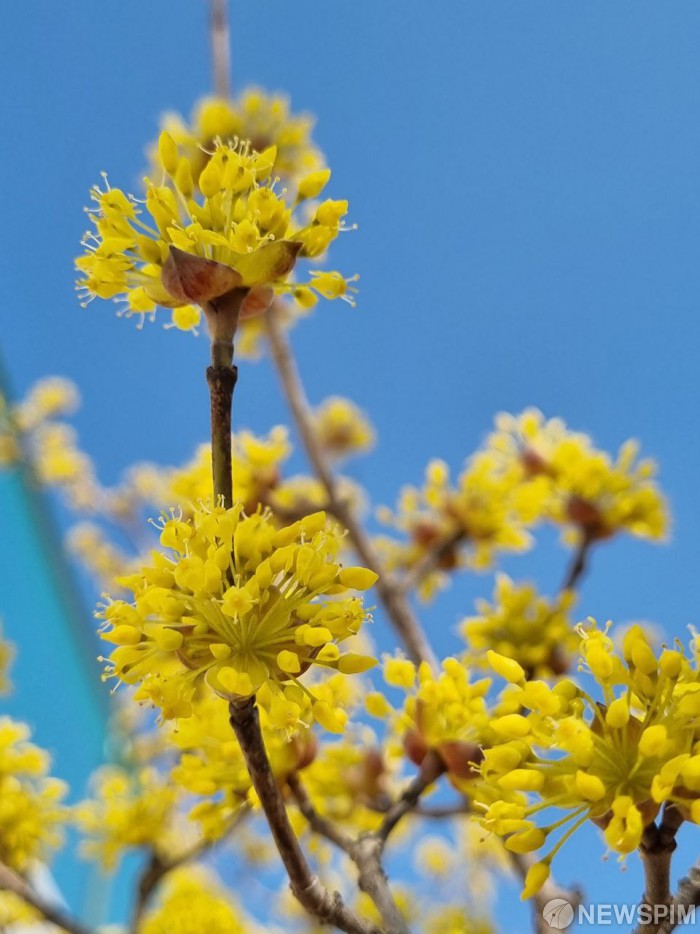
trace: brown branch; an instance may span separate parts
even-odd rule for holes
[[[376,832],[376,836],[384,843],[400,821],[410,812],[414,810],[421,796],[445,771],[445,765],[437,754],[430,751],[424,759],[420,770],[398,799],[387,811],[380,827]]]
[[[453,805],[426,807],[419,804],[414,808],[414,814],[422,818],[442,820],[473,813],[469,800],[466,797],[464,800]]]
[[[385,818],[377,831],[364,833],[355,839],[346,834],[331,821],[317,812],[298,775],[291,776],[287,782],[302,813],[314,832],[328,840],[350,856],[358,870],[358,882],[361,889],[370,897],[380,914],[387,934],[409,934],[409,929],[394,899],[382,861],[385,844],[391,832],[405,815],[415,809],[422,794],[444,772],[444,765],[436,755],[430,753],[418,774],[395,803],[387,809]]]
[[[217,96],[225,98],[231,95],[231,69],[230,32],[228,14],[228,0],[210,0],[210,28],[212,55],[214,87]]]
[[[232,482],[231,415],[233,394],[237,379],[237,368],[232,364],[233,346],[212,341],[212,365],[207,368],[206,375],[210,393],[212,452],[212,464],[213,486],[217,500],[221,498],[225,507],[229,508],[233,505]]]
[[[575,589],[587,571],[590,554],[593,543],[593,539],[583,531],[582,536],[575,550],[561,586],[562,591]]]
[[[678,925],[687,920],[692,922],[694,918],[694,909],[700,906],[700,865],[695,865],[689,871],[688,876],[683,878],[675,895],[669,907],[668,917],[658,928],[658,934],[670,934]]]
[[[646,918],[635,928],[635,934],[658,934],[662,922],[667,920],[666,913],[673,901],[670,876],[672,855],[676,848],[676,834],[683,821],[680,810],[672,804],[665,804],[660,824],[652,823],[645,828],[639,850],[644,870],[645,886],[642,903],[651,909],[651,917],[647,923]]]
[[[409,928],[394,899],[381,859],[384,847],[384,841],[378,838],[376,834],[368,833],[361,836],[354,845],[351,856],[358,869],[358,881],[360,889],[369,896],[377,909],[384,925],[386,934],[410,934]]]
[[[399,583],[384,569],[369,537],[340,491],[337,479],[316,434],[312,413],[288,338],[279,321],[278,309],[274,304],[266,316],[268,335],[272,358],[279,375],[283,389],[311,466],[327,493],[329,509],[347,530],[350,541],[363,564],[380,575],[376,588],[389,619],[402,640],[411,659],[415,662],[427,661],[433,668],[437,669],[437,661],[426,637]]]
[[[46,900],[31,887],[28,882],[8,867],[0,863],[0,890],[11,892],[34,909],[47,921],[55,925],[70,934],[93,934],[92,930],[67,914],[59,907]]]
[[[297,773],[288,776],[287,783],[301,812],[315,833],[323,837],[343,851],[350,854],[355,841],[332,822],[318,813]]]
[[[290,823],[284,802],[267,756],[261,731],[255,698],[249,698],[238,704],[230,703],[229,708],[231,725],[238,739],[249,773],[289,879],[292,892],[305,910],[324,923],[332,924],[348,934],[384,934],[381,930],[372,923],[362,919],[346,906],[338,892],[330,893],[311,870]]]

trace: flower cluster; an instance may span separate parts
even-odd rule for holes
[[[599,700],[567,679],[550,688],[545,682],[526,680],[524,671],[514,660],[489,652],[491,664],[510,684],[505,693],[514,710],[492,722],[502,741],[485,750],[481,771],[490,801],[485,810],[484,826],[505,838],[506,848],[516,853],[534,852],[557,840],[530,870],[522,897],[531,897],[547,879],[552,858],[581,825],[590,820],[602,829],[608,848],[624,856],[639,847],[645,827],[653,821],[663,804],[675,805],[685,819],[700,823],[700,681],[696,659],[687,657],[680,646],[655,653],[640,626],[634,626],[625,634],[621,650],[617,650],[607,632],[592,625],[580,628],[582,669],[590,674],[603,697]],[[551,821],[544,817],[552,809]]]
[[[197,103],[188,124],[179,115],[167,114],[162,123],[162,128],[177,144],[182,155],[188,162],[194,183],[198,186],[200,176],[207,165],[210,151],[215,141],[220,140],[230,144],[238,140],[247,140],[254,150],[261,152],[274,146],[276,150],[272,173],[288,181],[301,178],[312,172],[323,170],[323,157],[310,138],[314,120],[308,115],[291,113],[288,99],[280,94],[268,94],[260,88],[248,88],[234,101],[221,98],[207,98]],[[164,172],[168,171],[158,147],[152,146],[152,156],[156,169]]]
[[[530,678],[560,676],[569,669],[571,658],[577,650],[580,640],[571,623],[570,614],[575,598],[574,593],[566,592],[551,600],[539,595],[534,585],[528,583],[516,584],[506,574],[498,574],[496,580],[492,604],[482,598],[476,601],[477,615],[463,620],[461,631],[468,647],[463,660],[470,667],[488,667],[487,651],[491,649],[518,662]]]
[[[158,905],[146,915],[139,928],[139,934],[192,934],[205,931],[209,934],[254,934],[263,930],[245,917],[230,896],[210,873],[200,867],[187,867],[170,873],[164,883],[162,896]]]
[[[116,646],[109,659],[108,673],[138,687],[136,699],[153,701],[165,718],[190,716],[196,690],[203,682],[228,701],[253,695],[266,684],[271,698],[282,699],[295,711],[301,711],[307,690],[298,679],[312,666],[348,673],[361,672],[373,664],[372,658],[340,651],[339,644],[358,632],[367,615],[360,599],[350,592],[370,588],[378,576],[365,568],[342,568],[335,560],[339,546],[338,538],[326,531],[326,514],[318,513],[278,530],[267,512],[245,515],[240,507],[207,509],[201,505],[188,522],[176,517],[163,521],[161,544],[172,552],[172,557],[154,552],[153,563],[122,582],[134,593],[134,603],[118,600],[104,606],[102,638]],[[323,700],[313,699],[313,717],[326,728],[338,730],[337,717]]]
[[[471,683],[466,667],[454,658],[444,659],[439,673],[434,673],[426,662],[417,667],[409,660],[399,657],[385,659],[384,677],[387,684],[405,691],[407,696],[402,711],[394,711],[382,693],[370,693],[367,698],[367,711],[374,716],[388,718],[393,732],[400,740],[402,750],[415,765],[422,765],[429,751],[436,753],[451,781],[462,791],[469,791],[482,755],[480,746],[491,738],[490,717],[486,696],[492,681],[486,678]]]
[[[667,532],[668,520],[666,504],[654,480],[655,466],[651,460],[638,460],[638,444],[630,440],[621,447],[616,460],[595,447],[587,435],[569,430],[561,419],[546,419],[537,409],[527,409],[519,417],[501,413],[496,420],[496,428],[487,441],[486,452],[497,461],[499,470],[509,473],[515,468],[520,474],[524,494],[538,510],[541,517],[565,528],[568,538],[577,541],[584,537],[590,541],[605,539],[621,532],[655,540],[662,539]]]
[[[41,484],[60,489],[74,508],[83,509],[94,508],[99,496],[92,463],[87,455],[78,448],[75,430],[62,419],[78,410],[80,399],[77,387],[70,381],[60,377],[47,377],[36,382],[20,402],[13,404],[0,395],[0,467],[10,468],[22,463],[28,466]]]
[[[190,813],[191,818],[199,822],[204,838],[215,841],[225,834],[242,804],[258,805],[239,744],[231,730],[227,705],[220,697],[206,695],[194,701],[191,717],[177,720],[170,739],[180,754],[171,778],[186,791],[203,799],[195,804]],[[264,685],[259,693],[261,726],[272,771],[281,785],[291,773],[304,768],[313,760],[316,750],[316,740],[306,722],[312,719],[311,701],[306,694],[300,697],[304,709],[295,710],[286,699],[272,693]],[[336,675],[318,687],[319,695],[332,711],[338,706],[332,682],[340,676]]]
[[[46,753],[28,741],[29,731],[27,726],[3,716],[0,720],[0,799],[2,803],[0,810],[0,862],[23,874],[33,861],[45,859],[62,841],[62,828],[67,818],[67,812],[61,803],[66,791],[64,783],[47,775],[50,761]]]
[[[375,434],[371,424],[364,413],[351,401],[342,397],[329,397],[314,411],[314,425],[318,441],[330,457],[337,460],[368,451],[374,444]]]
[[[523,551],[530,547],[531,540],[513,494],[514,486],[510,475],[493,470],[490,462],[474,457],[459,477],[455,486],[451,482],[449,469],[443,461],[435,460],[427,466],[424,486],[419,489],[410,486],[403,489],[396,516],[387,510],[380,511],[380,518],[403,532],[408,539],[404,542],[380,542],[391,568],[411,571],[421,567],[426,560],[434,559],[419,582],[422,595],[428,597],[441,582],[442,573],[459,567],[488,568],[498,552]]]
[[[336,823],[351,828],[355,835],[367,831],[375,830],[382,820],[381,807],[390,800],[390,775],[375,736],[367,729],[359,730],[337,742],[323,744],[303,775],[304,786],[310,797],[317,812]]]
[[[298,258],[315,258],[323,254],[342,228],[348,202],[328,199],[317,205],[309,218],[296,218],[295,202],[289,202],[285,190],[277,192],[271,174],[278,154],[274,146],[259,153],[244,144],[216,142],[195,187],[190,161],[170,135],[163,132],[159,142],[160,159],[170,183],[160,185],[147,178],[144,203],[116,188],[92,189],[95,206],[87,211],[95,230],[85,235],[85,253],[75,261],[81,276],[77,284],[85,302],[97,297],[122,302],[125,314],[143,316],[154,313],[158,305],[173,309],[173,325],[186,330],[195,328],[199,320],[198,305],[209,311],[210,330],[224,295],[242,296],[241,317],[257,314],[270,305],[274,293],[291,294],[302,307],[311,307],[320,295],[327,298],[342,297],[351,302],[349,281],[336,272],[315,272],[304,286],[288,280]],[[331,175],[326,171],[313,187],[314,195],[319,194]]]
[[[162,859],[170,856],[178,847],[182,829],[176,826],[177,788],[160,772],[151,766],[134,771],[108,765],[93,775],[93,797],[76,806],[73,812],[74,819],[84,838],[81,845],[82,852],[87,858],[99,861],[105,870],[114,870],[126,850],[146,847]]]
[[[233,493],[235,501],[242,503],[248,512],[253,512],[260,506],[268,505],[269,495],[279,484],[281,477],[281,468],[291,452],[287,429],[277,425],[265,436],[257,436],[246,430],[232,435]],[[211,470],[211,445],[201,445],[192,462],[170,473],[160,503],[165,509],[175,502],[190,510],[199,502],[211,501],[213,497]]]
[[[561,527],[569,544],[590,544],[623,532],[654,540],[663,539],[668,527],[667,505],[654,480],[655,467],[650,460],[637,460],[638,445],[631,441],[622,446],[616,460],[595,447],[587,435],[571,432],[560,419],[545,420],[540,412],[530,409],[518,416],[503,414],[496,419],[496,428],[483,447],[468,460],[466,468],[453,485],[447,465],[438,459],[429,463],[423,488],[407,487],[402,491],[397,516],[383,509],[379,517],[405,534],[405,542],[379,541],[391,567],[413,574],[421,596],[428,597],[444,581],[445,573],[459,567],[487,568],[501,551],[525,551],[532,541],[528,529],[545,520]]]

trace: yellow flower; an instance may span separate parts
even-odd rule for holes
[[[277,425],[265,436],[258,436],[245,430],[232,435],[233,487],[234,499],[243,504],[247,512],[253,512],[261,505],[266,504],[272,491],[277,488],[281,480],[281,467],[291,454],[287,429]],[[213,494],[211,471],[211,445],[205,444],[200,446],[193,460],[184,466],[169,472],[164,487],[159,493],[158,505],[166,509],[176,501],[189,511],[199,502],[212,500]]]
[[[329,172],[323,169],[323,157],[310,138],[314,120],[306,114],[291,114],[288,99],[282,94],[269,94],[260,88],[248,88],[234,101],[214,97],[202,100],[196,105],[189,124],[173,113],[165,116],[161,126],[177,148],[153,145],[152,157],[158,170],[169,172],[180,155],[188,160],[192,177],[196,185],[208,161],[208,154],[214,142],[219,139],[230,145],[241,139],[248,141],[254,150],[263,151],[273,145],[277,149],[272,172],[288,180],[300,180],[299,196],[316,198],[328,179]]]
[[[246,144],[229,145],[218,140],[199,178],[200,197],[196,193],[190,163],[167,134],[162,134],[161,149],[169,152],[167,186],[146,179],[146,202],[140,202],[116,188],[92,189],[94,205],[87,213],[95,229],[84,236],[85,253],[75,261],[81,276],[77,284],[85,302],[97,297],[121,301],[124,314],[146,316],[159,307],[178,308],[199,305],[206,311],[210,331],[216,333],[227,308],[225,296],[236,296],[242,317],[264,311],[275,293],[293,294],[301,286],[288,280],[298,258],[320,257],[340,232],[347,209],[347,201],[325,201],[307,219],[295,219],[295,204],[270,179],[276,156],[275,146],[256,153]],[[338,273],[313,273],[306,287],[327,297],[343,297],[352,304],[352,286]],[[335,276],[336,289],[329,289],[328,276]],[[238,310],[230,327],[235,328]]]
[[[700,815],[694,805],[700,798],[700,768],[698,716],[700,709],[700,680],[696,661],[679,650],[664,649],[657,657],[640,626],[630,627],[619,650],[607,634],[593,623],[578,627],[581,638],[581,670],[589,672],[603,697],[599,700],[571,682],[563,681],[552,687],[536,680],[506,686],[500,705],[520,706],[520,713],[513,712],[493,722],[493,728],[505,741],[486,749],[480,771],[485,784],[477,789],[477,797],[484,795],[485,827],[506,838],[506,847],[518,853],[541,849],[550,839],[558,838],[541,864],[546,864],[586,820],[602,829],[607,846],[624,856],[639,846],[645,827],[654,820],[662,804],[673,803],[687,820]],[[533,895],[545,869],[538,869],[528,881],[526,891]],[[564,813],[548,821],[545,816],[549,810]],[[513,720],[506,730],[500,722]],[[500,801],[495,795],[497,791],[505,792]]]
[[[427,664],[421,664],[416,675],[415,667],[409,661],[399,658],[385,660],[385,679],[390,685],[402,688],[407,695],[403,709],[397,714],[387,705],[372,703],[375,714],[390,717],[392,729],[401,739],[403,750],[410,760],[420,766],[430,750],[437,753],[452,782],[463,791],[468,791],[476,774],[476,766],[482,756],[480,744],[493,736],[486,699],[486,694],[491,682],[487,679],[471,683],[466,668],[456,659],[450,658],[443,660],[441,673],[435,675]]]
[[[31,388],[21,403],[16,406],[15,417],[18,426],[23,432],[31,431],[48,419],[53,419],[76,413],[80,403],[80,397],[77,388],[73,382],[62,377],[52,376],[38,380]]]
[[[621,531],[658,541],[665,536],[668,526],[667,506],[654,480],[655,466],[651,460],[637,460],[638,444],[631,440],[621,447],[616,460],[595,447],[587,435],[570,431],[561,419],[546,420],[537,409],[528,409],[518,416],[502,414],[496,419],[496,430],[487,441],[486,450],[499,463],[499,469],[510,474],[515,469],[520,472],[522,506],[538,516],[561,525],[571,539],[584,537],[591,541],[605,539]]]
[[[552,600],[539,595],[534,585],[528,583],[516,584],[505,573],[496,576],[493,603],[481,599],[476,601],[477,615],[464,620],[461,630],[468,647],[465,660],[469,665],[481,668],[486,667],[488,649],[517,662],[530,677],[549,677],[567,672],[580,640],[572,625],[569,613],[574,601],[574,594],[564,593]]]
[[[0,852],[0,862],[20,873],[25,873],[36,860],[46,860],[52,850],[61,845],[63,839],[62,828],[67,818],[67,810],[61,803],[66,791],[64,783],[47,776],[50,760],[46,753],[28,741],[29,731],[26,726],[7,717],[1,717],[0,722]]]
[[[152,850],[164,860],[171,858],[184,829],[176,822],[177,789],[166,776],[151,767],[132,772],[113,765],[97,770],[92,780],[94,797],[84,801],[74,809],[74,818],[84,838],[81,847],[82,853],[88,858],[98,860],[106,870],[114,870],[127,850],[142,847]]]
[[[304,786],[318,812],[336,823],[343,824],[357,835],[362,832],[374,830],[381,824],[382,815],[377,808],[389,799],[389,775],[384,758],[371,731],[364,730],[337,742],[322,744],[313,760],[303,774]]]
[[[369,450],[374,444],[375,436],[374,431],[366,416],[349,400],[339,397],[332,397],[325,400],[314,412],[314,424],[318,440],[331,457],[338,459]]]
[[[317,513],[278,530],[267,512],[245,516],[240,506],[228,509],[199,507],[189,522],[175,517],[164,522],[160,541],[173,555],[153,553],[153,563],[122,582],[134,593],[133,605],[120,600],[105,606],[102,637],[116,646],[110,657],[108,673],[130,684],[140,684],[136,698],[154,702],[165,718],[189,716],[196,688],[203,682],[228,701],[253,695],[266,683],[271,697],[291,702],[301,689],[299,678],[311,666],[336,670],[345,674],[361,672],[375,663],[372,658],[340,651],[340,644],[358,631],[367,615],[360,599],[350,593],[350,586],[368,588],[377,578],[371,572],[353,573],[337,564],[338,538],[326,531],[326,514]],[[328,706],[318,697],[313,704],[314,717],[327,728],[333,728]]]
[[[168,874],[158,905],[147,913],[139,928],[139,934],[197,934],[202,931],[208,934],[254,934],[261,929],[243,915],[231,896],[221,885],[210,872],[201,867],[188,866]]]
[[[423,597],[429,597],[444,581],[444,572],[461,567],[484,569],[490,566],[499,552],[525,551],[530,545],[531,539],[518,512],[515,495],[516,483],[513,477],[494,469],[490,459],[480,456],[471,459],[459,477],[456,486],[452,484],[448,467],[443,461],[433,460],[426,469],[425,484],[421,489],[407,487],[402,491],[397,515],[382,509],[379,518],[403,532],[408,540],[404,542],[380,542],[390,569],[411,570],[422,564],[427,557],[434,556],[434,568],[424,576],[419,591]]]

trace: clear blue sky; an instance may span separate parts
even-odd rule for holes
[[[659,462],[675,516],[673,541],[664,549],[620,540],[600,550],[583,593],[580,614],[620,620],[649,619],[675,635],[700,622],[697,604],[698,529],[700,525],[697,356],[700,330],[700,7],[694,2],[507,0],[443,2],[269,0],[256,4],[233,3],[234,82],[288,90],[296,107],[318,113],[318,138],[334,171],[333,195],[348,196],[359,230],[334,245],[333,265],[362,275],[359,309],[327,304],[294,334],[312,398],[345,393],[370,410],[382,438],[378,451],[357,470],[378,502],[393,502],[400,483],[419,480],[427,458],[441,455],[456,468],[486,433],[494,412],[534,404],[613,447],[633,434]],[[136,183],[161,110],[186,110],[211,85],[203,0],[75,0],[68,4],[39,0],[6,5],[0,44],[3,210],[0,276],[5,286],[0,343],[15,385],[20,391],[45,373],[62,373],[77,380],[86,399],[78,425],[107,482],[134,459],[183,460],[206,434],[205,340],[117,319],[109,303],[80,309],[73,293],[72,260],[78,249],[89,188],[104,168],[115,185]],[[237,424],[263,430],[285,415],[273,377],[266,365],[243,365],[235,404]],[[491,592],[489,578],[460,582],[432,616],[431,628],[442,648],[453,646],[452,628],[477,594]],[[603,898],[623,889],[633,901],[642,887],[632,861],[626,877],[599,859],[603,847],[590,836],[589,888]],[[545,589],[556,586],[565,556],[557,548],[507,565],[511,573],[536,575]],[[679,871],[697,851],[697,832],[683,828]],[[574,852],[559,871],[565,877],[581,866]]]

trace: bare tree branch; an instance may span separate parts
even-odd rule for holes
[[[314,426],[312,413],[290,343],[284,330],[280,325],[276,307],[274,303],[267,315],[267,330],[272,358],[278,372],[284,392],[312,468],[326,491],[329,508],[341,524],[347,529],[350,540],[362,563],[380,575],[376,588],[389,619],[404,644],[411,659],[417,663],[425,661],[437,670],[437,660],[401,586],[383,567],[370,538],[341,494],[337,479],[319,442]]]
[[[588,563],[593,541],[589,535],[583,532],[581,538],[573,554],[571,562],[567,570],[561,586],[561,590],[574,590],[585,574],[588,568]]]
[[[683,918],[690,910],[700,906],[700,865],[694,865],[689,871],[688,876],[682,879],[678,889],[669,907],[669,918],[658,927],[658,934],[670,934],[678,925]]]
[[[210,28],[212,55],[214,84],[215,93],[221,97],[229,97],[231,93],[231,67],[230,34],[228,11],[228,0],[210,0]]]
[[[12,892],[28,905],[35,909],[45,920],[55,925],[70,934],[93,934],[92,930],[80,922],[66,914],[62,908],[53,904],[35,891],[28,882],[8,867],[0,863],[0,890]]]
[[[312,872],[291,825],[282,796],[268,759],[261,731],[255,698],[250,698],[239,704],[229,704],[230,721],[241,747],[250,777],[263,809],[275,843],[288,875],[292,892],[303,907],[322,922],[334,925],[347,934],[385,934],[378,927],[358,916],[346,906],[338,892],[332,893],[325,888],[316,875]]]
[[[385,844],[390,834],[404,816],[416,808],[420,797],[435,780],[444,772],[444,765],[437,755],[432,753],[427,756],[419,773],[408,786],[398,800],[387,809],[385,818],[378,830],[362,834],[355,840],[316,811],[298,775],[289,778],[288,783],[302,813],[306,818],[312,830],[332,843],[349,855],[357,867],[359,887],[371,898],[382,918],[387,934],[409,934],[409,929],[394,899],[382,861]]]
[[[670,878],[672,855],[676,848],[676,834],[683,821],[680,810],[673,804],[665,804],[660,824],[652,823],[646,827],[639,850],[644,870],[645,884],[643,903],[654,909],[660,906],[669,907],[673,901]],[[633,934],[658,934],[665,919],[655,912],[649,923],[640,923]]]

